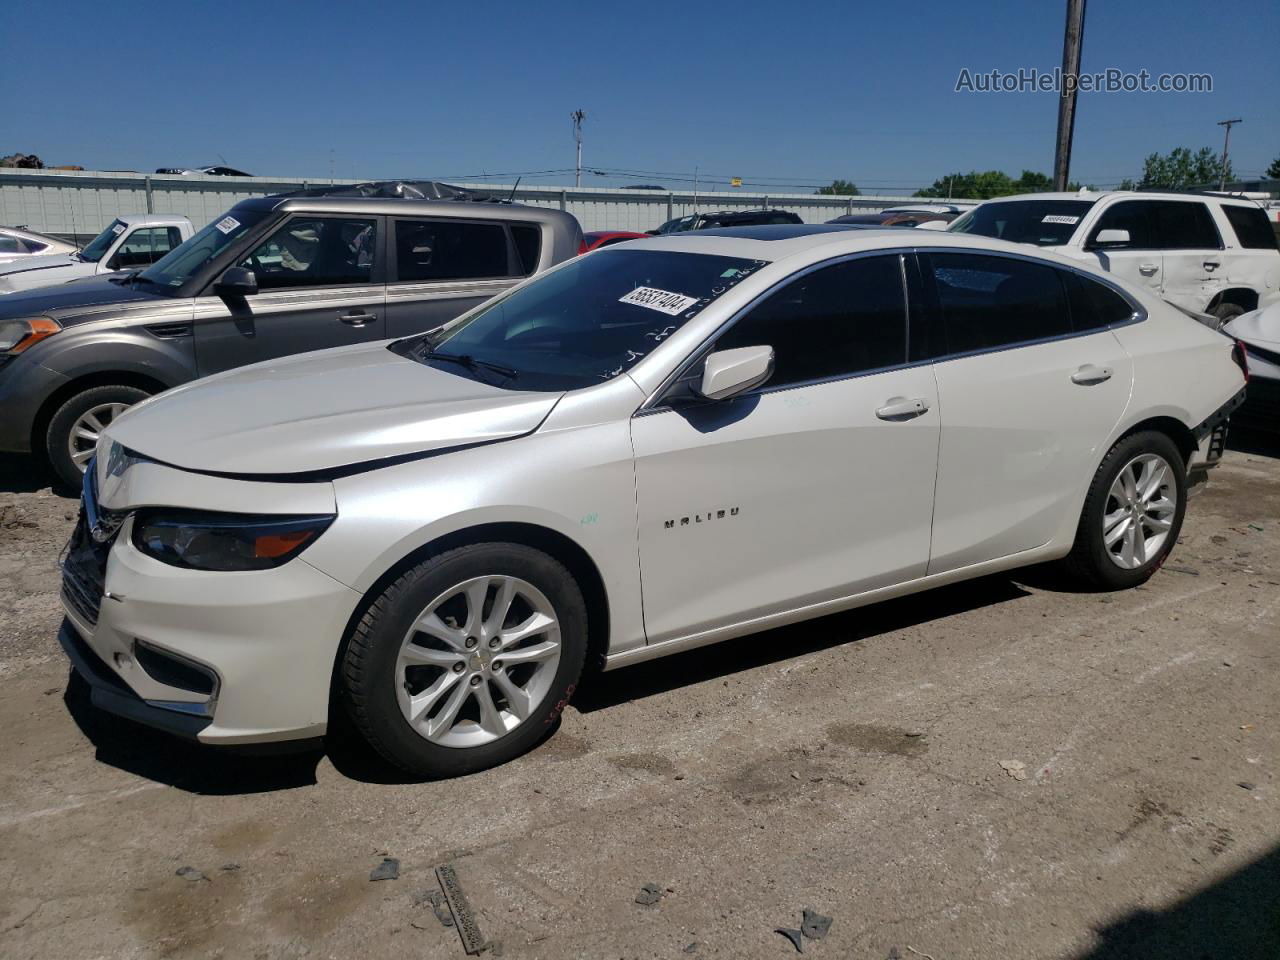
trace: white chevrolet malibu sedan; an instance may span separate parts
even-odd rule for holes
[[[632,242],[577,258],[494,299],[429,335],[280,359],[191,383],[136,406],[106,429],[86,478],[81,519],[65,554],[62,644],[100,707],[211,745],[315,740],[339,706],[380,754],[419,777],[459,775],[517,757],[550,731],[584,675],[973,577],[1055,559],[1102,590],[1139,585],[1162,564],[1178,537],[1188,494],[1216,459],[1246,380],[1241,349],[1158,299],[1076,262],[983,237],[795,225],[738,229]]]

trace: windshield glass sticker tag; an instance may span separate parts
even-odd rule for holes
[[[1069,225],[1076,225],[1081,217],[1072,215],[1047,215],[1042,218],[1042,223],[1051,223]]]
[[[228,234],[240,225],[239,221],[230,216],[226,216],[215,224],[216,228],[224,234]]]
[[[698,298],[649,287],[639,287],[620,298],[618,302],[630,304],[658,311],[671,316],[677,315],[698,302]]]
[[[124,224],[117,224],[112,227],[112,233],[117,236],[124,232],[125,228]]]

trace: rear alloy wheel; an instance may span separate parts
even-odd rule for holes
[[[80,484],[83,473],[93,455],[100,435],[113,421],[129,407],[151,396],[146,391],[132,386],[108,385],[87,389],[71,397],[61,405],[50,420],[46,436],[46,453],[50,464],[58,478],[69,487],[77,488]]]
[[[388,760],[418,777],[439,778],[472,772],[513,759],[537,743],[552,727],[579,680],[586,654],[586,609],[581,593],[570,573],[552,557],[522,544],[487,543],[461,547],[430,559],[404,573],[374,601],[351,635],[342,666],[343,693],[351,716],[364,737]]]
[[[1104,458],[1089,489],[1071,554],[1063,561],[1070,572],[1078,579],[1103,588],[1119,589],[1144,583],[1166,559],[1178,537],[1185,512],[1186,487],[1184,458],[1170,438],[1161,432],[1141,432],[1121,439]]]

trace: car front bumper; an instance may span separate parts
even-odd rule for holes
[[[333,667],[339,643],[361,595],[297,558],[272,570],[235,573],[196,571],[169,566],[140,552],[132,544],[129,518],[111,545],[100,584],[75,569],[77,548],[71,547],[64,562],[62,601],[66,615],[59,639],[75,668],[91,686],[93,703],[109,712],[206,744],[247,744],[311,740],[324,734],[327,724]]]
[[[21,354],[13,357],[0,356],[0,452],[31,452],[33,424],[44,402],[60,387],[68,381],[67,377],[30,360]]]

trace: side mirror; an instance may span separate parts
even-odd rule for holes
[[[243,298],[258,293],[258,286],[256,276],[251,270],[241,267],[229,267],[217,280],[214,285],[214,293],[221,297]]]
[[[710,353],[705,359],[700,383],[694,387],[694,393],[708,400],[725,400],[741,394],[766,382],[773,373],[775,353],[771,346],[763,345],[737,348]]]
[[[1091,245],[1095,247],[1112,246],[1124,246],[1130,243],[1130,232],[1122,229],[1106,229],[1098,232],[1095,236]]]

